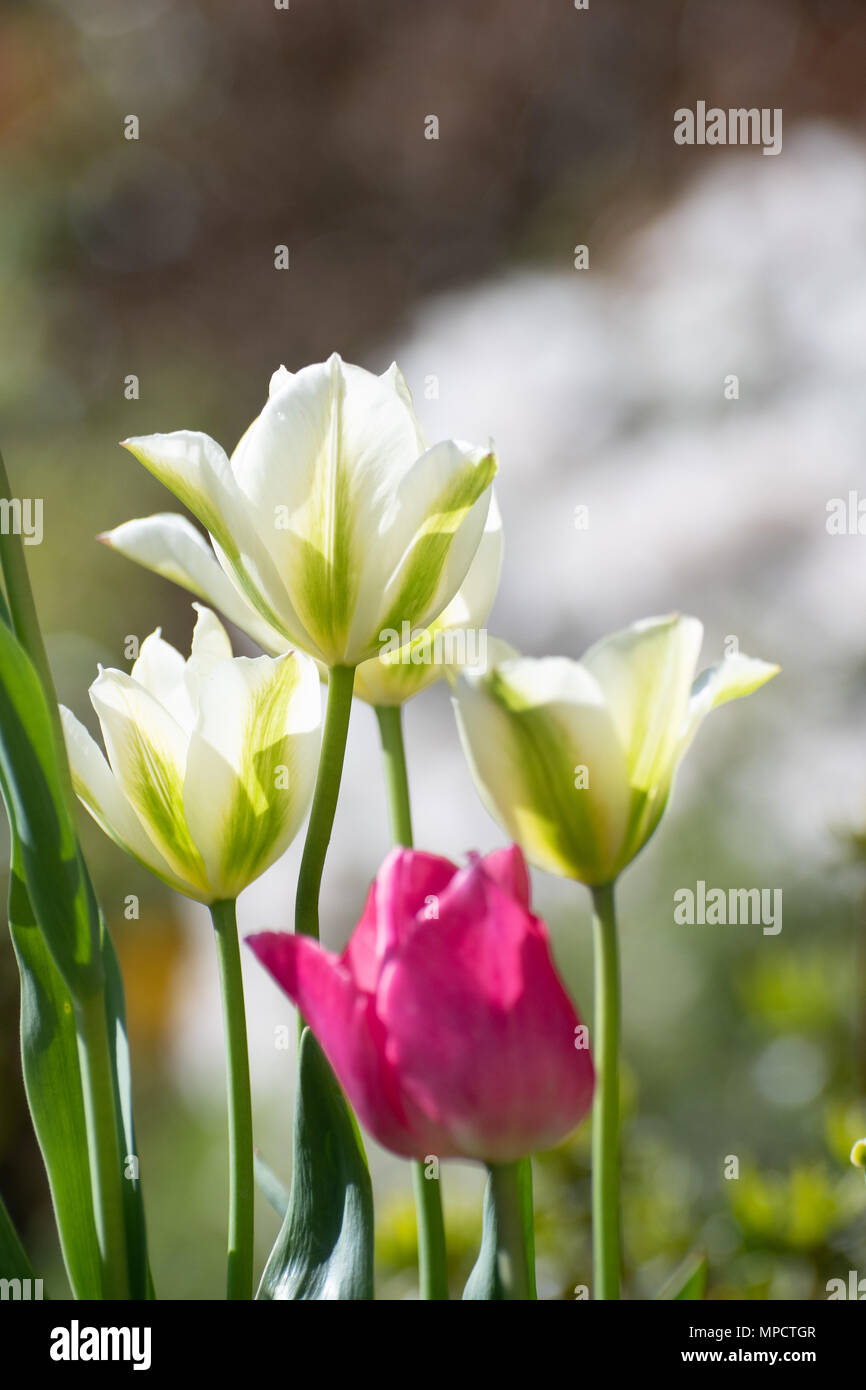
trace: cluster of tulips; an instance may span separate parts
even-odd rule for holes
[[[0,715],[3,788],[16,843],[16,881],[53,966],[54,994],[42,988],[41,1009],[59,1009],[66,990],[76,1039],[83,1144],[98,1272],[89,1286],[69,1257],[69,1218],[37,1103],[32,1110],[48,1168],[73,1290],[80,1296],[150,1296],[138,1163],[130,1167],[131,1119],[124,1067],[94,1021],[100,999],[105,1025],[108,934],[97,912],[68,823],[67,781],[106,834],[167,884],[211,909],[223,991],[229,1125],[228,1297],[372,1298],[372,1196],[363,1142],[352,1113],[382,1146],[413,1162],[421,1297],[448,1297],[439,1160],[477,1160],[489,1168],[482,1247],[463,1297],[529,1299],[534,1295],[531,1154],[562,1142],[593,1108],[593,1298],[619,1298],[618,1143],[620,1002],[614,884],[660,822],[678,764],[710,709],[762,686],[778,668],[734,653],[696,677],[702,633],[699,621],[677,615],[644,620],[600,641],[580,659],[523,656],[496,638],[474,645],[434,641],[483,630],[496,593],[503,550],[493,451],[450,440],[427,446],[398,367],[377,376],[332,356],[326,363],[274,374],[267,403],[230,457],[207,435],[185,431],[128,439],[125,446],[202,523],[209,540],[180,513],[128,521],[100,538],[112,548],[194,593],[198,615],[188,660],[154,631],[129,672],[102,669],[90,690],[106,753],[66,708],[56,715],[14,544],[7,545],[4,654],[48,691],[40,759],[77,877],[34,883],[46,825],[28,815],[13,747],[26,702],[4,698]],[[255,932],[246,943],[298,1009],[301,1028],[292,1190],[283,1196],[284,1224],[257,1287],[253,1269],[253,1200],[256,1181],[272,1194],[278,1185],[261,1163],[255,1173],[245,1015],[235,911],[237,895],[281,856],[307,820],[292,930]],[[460,865],[413,847],[401,706],[442,676],[450,683],[458,733],[479,795],[510,843]],[[337,802],[353,698],[376,708],[395,846],[377,872],[356,927],[339,956],[319,945],[319,891]],[[595,993],[591,1038],[556,970],[546,926],[532,911],[527,863],[588,886],[594,905]],[[238,658],[214,608],[247,634],[265,654]],[[346,934],[348,912],[327,933]],[[472,645],[472,662],[452,657]]]

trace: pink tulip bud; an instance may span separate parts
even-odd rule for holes
[[[464,1157],[504,1164],[561,1141],[589,1111],[594,1071],[580,1021],[552,963],[547,927],[529,911],[529,880],[522,853],[516,846],[481,858],[474,856],[466,869],[429,854],[395,848],[383,862],[351,940],[339,958],[303,935],[267,932],[247,938],[254,952],[309,1022],[355,1110],[370,1133],[385,1147],[405,1157]]]

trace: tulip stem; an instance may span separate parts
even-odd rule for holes
[[[402,725],[402,707],[398,706],[377,706],[376,711],[383,754],[388,802],[393,843],[411,848],[413,844],[413,836],[409,790]]]
[[[619,1103],[620,988],[617,934],[613,884],[593,888],[594,978],[595,1014],[593,1031],[596,1080],[592,1129],[592,1195],[594,1294],[595,1300],[619,1300],[620,1292],[619,1177]]]
[[[327,708],[316,784],[297,886],[295,909],[295,931],[319,938],[319,894],[324,865],[333,825],[342,773],[354,683],[354,667],[336,666],[329,669]]]
[[[412,1164],[416,1212],[420,1293],[422,1300],[448,1300],[446,1242],[440,1178],[427,1173],[428,1163],[415,1160]],[[375,706],[384,760],[387,795],[393,843],[409,848],[413,845],[411,808],[402,724],[402,706]]]
[[[215,931],[222,997],[226,1055],[230,1189],[229,1196],[227,1298],[231,1300],[252,1299],[254,1224],[254,1169],[250,1077],[241,962],[234,900],[224,899],[211,904],[211,915]]]
[[[503,1299],[528,1301],[535,1297],[525,1221],[526,1176],[525,1163],[488,1164],[490,1179],[490,1198],[495,1221],[496,1261],[497,1283]]]

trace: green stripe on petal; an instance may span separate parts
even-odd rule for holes
[[[208,879],[217,898],[233,898],[282,854],[299,829],[312,798],[320,745],[321,701],[319,677],[314,661],[292,652],[280,658],[232,659],[212,668],[199,685],[199,720],[190,742],[184,791],[185,815],[207,867]]]
[[[522,657],[483,672],[466,670],[455,683],[455,705],[462,742],[482,798],[494,816],[536,865],[558,874],[591,883],[608,882],[619,854],[630,805],[627,771],[624,754],[596,681],[579,664],[555,657],[537,661]]]
[[[101,750],[85,727],[70,710],[61,705],[60,711],[75,793],[101,829],[122,849],[165,882],[182,893],[195,895],[196,890],[175,874],[145,831],[138,817],[127,801]]]
[[[240,442],[231,460],[235,475],[294,604],[301,626],[298,643],[330,664],[352,664],[373,652],[349,650],[349,629],[359,608],[367,565],[375,574],[375,602],[364,628],[372,626],[390,568],[384,560],[383,520],[402,481],[418,459],[419,433],[408,393],[398,373],[390,371],[381,377],[344,362],[335,353],[324,363],[311,365],[296,373],[276,373],[267,405]],[[394,564],[411,537],[408,526]]]
[[[479,631],[486,621],[496,596],[502,565],[502,521],[493,491],[481,541],[463,584],[441,615],[404,648],[375,657],[359,666],[356,671],[354,695],[374,706],[399,705],[462,665],[484,664],[487,634]],[[438,655],[443,659],[438,661],[430,659]]]
[[[377,625],[379,631],[390,629],[399,631],[404,620],[414,627],[434,621],[453,599],[468,572],[481,540],[489,506],[489,489],[498,468],[495,454],[448,441],[437,445],[419,460],[402,490],[426,491],[423,513],[388,584]],[[353,639],[360,644],[363,634],[353,630]],[[370,634],[374,642],[378,640],[378,632]]]
[[[90,690],[91,700],[99,719],[111,767],[125,796],[148,835],[175,874],[197,888],[197,895],[209,893],[203,864],[184,817],[183,788],[188,736],[177,722],[150,693],[121,671],[102,671]]]

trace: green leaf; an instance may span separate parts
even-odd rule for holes
[[[34,1279],[34,1272],[3,1200],[0,1196],[0,1278],[9,1279]]]
[[[124,988],[117,956],[110,934],[102,921],[102,950],[105,972],[105,996],[110,1040],[112,1045],[112,1068],[115,1091],[115,1108],[120,1119],[119,1136],[121,1150],[119,1160],[123,1174],[124,1216],[126,1228],[131,1299],[145,1299],[154,1296],[148,1264],[145,1217],[133,1118],[130,1058],[126,1027]]]
[[[93,1215],[93,1200],[74,1003],[41,933],[23,875],[18,838],[12,829],[13,848],[8,920],[21,980],[21,1039],[23,1072],[29,1108],[46,1168],[60,1242],[71,1287],[77,1298],[100,1298],[103,1294],[100,1253]],[[105,999],[110,1041],[115,1107],[119,1120],[118,1172],[129,1170],[128,1158],[136,1154],[131,1099],[131,1084],[122,981],[112,941],[100,918],[101,952],[105,965]],[[144,1210],[138,1176],[124,1178],[122,1190],[127,1241],[130,1294],[136,1299],[149,1296]]]
[[[21,866],[34,910],[53,957],[75,1000],[98,989],[102,975],[99,916],[79,847],[73,815],[61,777],[60,762],[66,751],[57,747],[54,725],[43,687],[30,658],[10,630],[0,622],[0,768],[9,818],[16,832]]]
[[[674,1301],[681,1300],[698,1301],[704,1299],[708,1280],[708,1261],[705,1253],[700,1250],[691,1253],[675,1271],[656,1296],[658,1300]]]
[[[464,1301],[493,1301],[506,1299],[506,1295],[499,1270],[500,1233],[498,1216],[493,1196],[492,1179],[488,1177],[484,1195],[481,1244],[478,1257],[465,1286],[463,1296]],[[531,1158],[525,1158],[518,1163],[521,1205],[524,1230],[528,1238],[531,1297],[536,1299],[533,1196]]]
[[[256,1298],[271,1300],[368,1300],[373,1298],[373,1209],[372,1188],[366,1160],[352,1117],[335,1077],[309,1028],[305,1028],[300,1041],[298,1086],[294,1128],[294,1167],[288,1210],[263,1275]]]
[[[21,1040],[24,1083],[33,1124],[45,1164],[64,1261],[74,1295],[81,1299],[100,1299],[102,1292],[100,1254],[93,1214],[87,1138],[73,1004],[68,991],[39,930],[23,878],[14,838],[9,910],[10,930],[21,979]]]
[[[256,1182],[260,1190],[270,1205],[283,1220],[289,1208],[290,1195],[288,1190],[277,1176],[264,1161],[258,1151],[254,1151],[254,1173]]]

